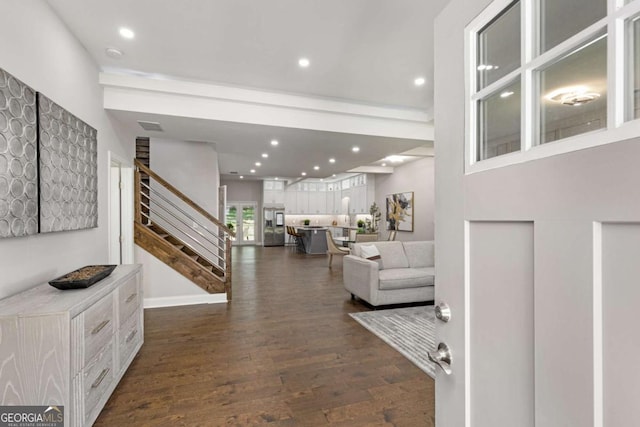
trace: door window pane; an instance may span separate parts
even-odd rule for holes
[[[478,102],[478,112],[479,128],[477,157],[478,161],[520,150],[521,146],[521,97],[520,80],[508,85],[501,90]]]
[[[242,211],[242,233],[244,241],[255,241],[255,208],[252,206],[243,206]]]
[[[520,35],[521,31],[520,8],[519,0],[511,5],[478,33],[477,79],[479,91],[497,80],[520,67],[521,55]]]
[[[640,118],[640,17],[636,17],[632,22],[632,37],[631,44],[633,52],[633,58],[631,75],[632,77],[632,84],[633,90],[631,103],[632,105],[632,113],[629,115],[633,118]]]
[[[541,0],[541,38],[541,52],[545,52],[565,40],[581,31],[590,25],[605,17],[607,12],[607,0]]]
[[[546,143],[606,127],[607,117],[607,36],[602,35],[574,51],[540,72],[540,86],[541,90],[540,107],[540,143]]]

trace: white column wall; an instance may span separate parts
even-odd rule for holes
[[[119,158],[133,159],[133,138],[108,117],[103,107],[103,89],[98,83],[99,70],[85,50],[45,2],[38,0],[3,1],[0,17],[0,66],[36,90],[41,92],[98,130],[98,227],[94,229],[53,233],[24,237],[0,239],[0,299],[48,281],[74,269],[90,264],[103,264],[108,262],[108,205],[108,168],[107,151],[113,151]]]

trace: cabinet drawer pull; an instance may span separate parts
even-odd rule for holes
[[[91,334],[94,335],[98,334],[110,321],[111,320],[104,320],[96,327],[92,330]]]
[[[131,294],[126,300],[125,303],[128,303],[135,299],[137,295],[137,293],[135,293]]]
[[[128,343],[134,338],[137,333],[137,329],[135,329],[129,334],[125,340],[126,343]]]
[[[106,376],[110,371],[110,368],[104,368],[99,377],[94,382],[91,386],[91,388],[96,388],[100,386]]]

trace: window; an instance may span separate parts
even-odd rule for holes
[[[519,68],[521,52],[520,29],[520,19],[521,11],[519,1],[510,6],[499,16],[478,33],[478,55],[476,63],[478,89],[482,89],[513,71]]]
[[[540,71],[540,83],[541,91],[539,99],[541,112],[540,123],[540,143],[546,143],[606,127],[607,119],[607,105],[606,101],[607,81],[607,40],[605,35],[577,49],[555,63],[551,64]]]
[[[606,16],[607,6],[607,0],[541,0],[540,4],[541,14],[541,31],[540,29],[541,52],[545,52],[594,23]]]
[[[631,50],[633,54],[632,56],[631,73],[630,71],[631,79],[632,95],[630,100],[631,106],[631,110],[627,116],[633,119],[640,118],[640,17],[636,17],[631,20]]]
[[[520,81],[518,80],[479,101],[478,112],[479,116],[478,121],[480,123],[478,139],[477,160],[482,160],[520,150],[521,119],[520,112]]]
[[[467,132],[467,171],[472,172],[548,156],[628,138],[630,127],[640,130],[640,104],[640,0],[495,0],[467,28],[468,73]]]

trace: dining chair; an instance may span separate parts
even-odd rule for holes
[[[332,265],[333,255],[346,255],[350,254],[350,250],[351,249],[337,246],[333,238],[332,234],[330,230],[326,230],[327,249],[328,261],[328,265],[330,269]]]
[[[369,242],[378,241],[379,238],[378,233],[357,233],[355,237],[355,241],[356,243],[365,242]]]

